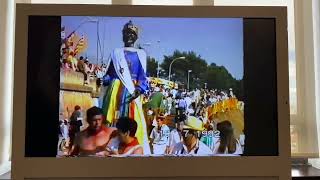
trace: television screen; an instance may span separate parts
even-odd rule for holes
[[[144,17],[112,16],[29,16],[28,25],[27,75],[25,157],[124,157],[137,156],[141,157],[188,156],[278,156],[277,68],[275,18],[211,17],[160,17],[148,16]]]
[[[13,113],[13,179],[34,178],[74,178],[81,177],[89,179],[99,178],[182,177],[213,177],[231,179],[230,172],[234,178],[248,177],[290,179],[289,116],[287,26],[286,7],[280,7],[149,6],[113,5],[43,5],[17,4],[16,13]],[[124,164],[129,168],[122,171]],[[169,169],[177,169],[173,174]]]
[[[57,156],[68,157],[72,156],[83,157],[89,156],[108,157],[145,156],[189,156],[242,155],[244,148],[244,111],[245,107],[243,81],[244,74],[243,23],[243,18],[176,18],[142,17],[100,17],[78,16],[62,16],[61,20],[60,77],[59,104],[59,136]]]

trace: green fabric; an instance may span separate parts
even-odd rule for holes
[[[163,108],[164,108],[163,99],[164,95],[160,92],[155,92],[157,93],[152,94],[150,98],[150,101],[148,103],[148,108],[156,109]]]

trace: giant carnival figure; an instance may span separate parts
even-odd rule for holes
[[[135,120],[138,126],[135,137],[138,139],[140,145],[142,145],[144,154],[150,154],[150,148],[149,146],[147,132],[145,119],[142,107],[143,94],[148,89],[148,85],[146,75],[146,54],[144,50],[135,48],[134,45],[138,37],[138,27],[133,24],[131,20],[125,24],[122,31],[124,46],[123,48],[117,48],[112,52],[107,65],[107,72],[103,79],[103,83],[106,87],[103,97],[102,108],[107,121],[112,124],[116,122],[121,117],[128,117]]]

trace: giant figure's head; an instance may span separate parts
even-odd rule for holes
[[[134,45],[134,44],[138,38],[138,27],[133,24],[131,20],[129,22],[125,24],[123,29],[122,32],[123,36],[123,40],[125,47],[133,47]]]

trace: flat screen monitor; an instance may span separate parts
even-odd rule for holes
[[[254,165],[254,157],[270,164],[272,159],[283,165],[289,165],[288,74],[286,20],[285,8],[265,7],[167,7],[146,6],[19,5],[17,9],[17,23],[15,69],[14,148],[21,147],[19,155],[14,156],[41,168],[37,162],[48,160],[48,166],[61,168],[68,164],[81,169],[102,169],[104,162],[106,167],[117,171],[102,171],[96,174],[91,171],[86,174],[72,170],[68,172],[55,172],[64,174],[68,177],[121,177],[120,168],[133,176],[171,176],[169,168],[188,169],[196,171],[202,168],[187,164],[192,162],[213,164],[222,170],[228,165],[219,166],[219,162],[235,167],[235,159]],[[31,177],[43,176],[44,172],[24,171]],[[157,173],[153,174],[146,169],[161,168]],[[246,169],[238,170],[240,176]],[[48,177],[56,177],[53,171]],[[130,170],[128,168],[136,169],[137,174]],[[176,174],[180,177],[188,172]],[[216,173],[209,172],[210,177]]]

